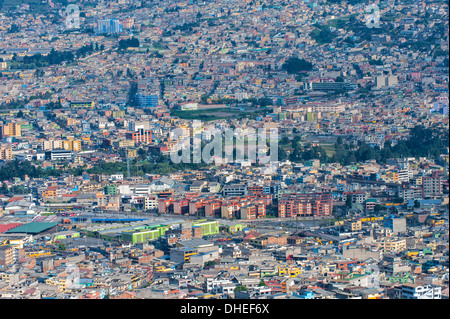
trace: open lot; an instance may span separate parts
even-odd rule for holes
[[[239,119],[244,117],[247,118],[255,118],[259,116],[264,115],[272,109],[264,108],[233,108],[229,107],[227,108],[201,108],[197,110],[188,110],[184,111],[178,110],[172,110],[171,113],[172,116],[178,116],[179,118],[186,119],[209,121],[231,118],[231,117]]]

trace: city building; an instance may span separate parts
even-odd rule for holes
[[[96,24],[95,31],[98,34],[104,34],[102,33],[109,34],[114,34],[119,33],[123,31],[123,26],[118,19],[101,19],[97,20]]]

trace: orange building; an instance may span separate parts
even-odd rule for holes
[[[134,140],[135,143],[141,143],[148,144],[152,142],[152,133],[150,130],[146,130],[140,129],[134,132],[130,132],[126,133],[126,138],[130,140]]]
[[[278,217],[282,218],[286,217],[305,216],[326,216],[331,215],[333,207],[333,199],[331,194],[327,193],[298,194],[297,194],[296,193],[292,194],[283,195],[280,199],[278,205]]]

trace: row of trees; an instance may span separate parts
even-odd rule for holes
[[[2,166],[0,168],[0,181],[11,180],[14,178],[22,178],[26,175],[30,178],[44,178],[50,176],[60,176],[62,173],[62,171],[53,169],[44,169],[38,166],[33,165],[30,161],[23,161],[13,160],[7,162]]]
[[[431,157],[438,158],[440,154],[445,153],[449,143],[448,130],[440,130],[418,126],[411,129],[409,138],[405,141],[400,141],[394,146],[390,141],[386,141],[383,148],[373,147],[365,143],[360,143],[355,147],[344,142],[340,137],[335,144],[335,152],[333,156],[328,156],[324,147],[307,144],[302,146],[300,136],[295,136],[290,145],[287,138],[281,139],[279,147],[279,159],[283,160],[288,158],[293,162],[302,162],[313,159],[319,159],[323,163],[338,162],[343,165],[375,159],[380,164],[386,163],[388,158],[411,157]],[[167,156],[149,153],[145,150],[139,150],[139,157],[144,161],[138,162],[133,159],[130,169],[140,175],[147,173],[166,174],[181,170],[202,168],[208,166],[204,163],[182,163],[176,164],[171,162]],[[86,170],[82,168],[61,170],[49,169],[44,169],[27,161],[20,162],[16,160],[5,162],[0,168],[0,181],[11,180],[17,177],[22,178],[26,175],[31,178],[44,178],[50,176],[59,176],[65,172],[79,176]],[[102,173],[111,174],[120,172],[126,174],[127,170],[127,162],[118,162],[114,163],[102,163],[86,171],[96,175]],[[288,157],[286,152],[288,148],[292,150]],[[147,156],[152,159],[147,160]]]
[[[49,91],[48,91],[44,93],[40,93],[36,95],[33,95],[27,98],[21,99],[13,99],[8,103],[3,102],[5,103],[0,104],[0,109],[11,109],[22,108],[26,106],[30,101],[38,99],[49,99],[52,95],[53,94]]]
[[[78,58],[82,58],[96,51],[100,50],[104,50],[104,44],[98,45],[98,43],[92,43],[84,46],[74,51],[57,51],[53,49],[46,55],[39,53],[29,56],[25,56],[20,60],[15,54],[13,57],[13,61],[12,68],[34,69],[43,67],[51,65],[57,65],[61,64],[65,62],[69,63],[74,61]]]
[[[56,177],[60,176],[64,173],[72,174],[75,176],[80,176],[85,172],[89,174],[111,174],[120,173],[127,174],[127,164],[125,161],[112,163],[103,162],[89,169],[82,168],[50,169],[44,169],[36,165],[29,161],[23,161],[13,160],[5,163],[0,169],[0,181],[11,181],[15,178],[23,179],[26,175],[30,178],[45,178],[51,176]],[[197,164],[193,163],[178,163],[180,164],[171,163],[167,156],[158,155],[152,163],[146,159],[140,162],[132,160],[130,164],[130,171],[132,175],[157,174],[169,174],[178,171],[189,169],[199,169],[206,166],[205,162]],[[145,158],[147,153],[145,150],[140,150],[140,159]],[[2,193],[6,193],[4,188]]]
[[[410,136],[404,141],[399,141],[394,145],[389,139],[385,142],[382,149],[378,145],[372,146],[364,142],[359,142],[357,145],[345,144],[340,136],[334,146],[335,153],[331,156],[328,155],[325,148],[321,146],[312,146],[311,144],[301,145],[299,136],[295,136],[290,146],[286,138],[281,139],[279,155],[280,160],[288,159],[293,162],[303,162],[312,159],[319,159],[323,163],[339,163],[342,165],[348,165],[352,163],[361,162],[374,159],[381,164],[385,164],[389,158],[410,157],[429,157],[437,159],[440,155],[445,153],[449,143],[449,134],[448,130],[441,130],[420,126],[416,126],[410,130]],[[285,154],[287,149],[291,150],[289,157]]]

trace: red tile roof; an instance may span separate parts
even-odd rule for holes
[[[0,233],[2,233],[14,228],[18,227],[19,226],[23,224],[21,223],[10,223],[8,224],[0,224]]]

